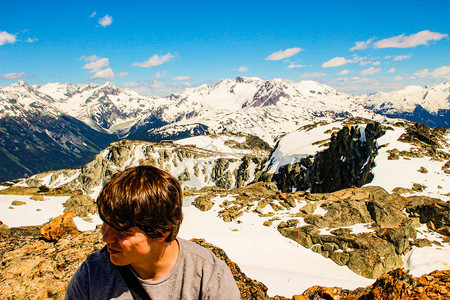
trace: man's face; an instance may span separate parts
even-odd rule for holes
[[[151,238],[143,231],[137,227],[132,227],[125,231],[118,231],[104,222],[101,229],[102,239],[107,245],[107,250],[110,255],[110,259],[112,263],[119,266],[128,265],[141,265],[146,263],[151,257],[150,253],[152,249],[152,244],[157,243],[156,239]]]

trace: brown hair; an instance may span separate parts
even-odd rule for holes
[[[171,232],[166,239],[167,242],[173,241],[177,235],[183,218],[182,211],[182,191],[179,183],[173,176],[166,172],[155,167],[149,166],[138,166],[129,168],[120,173],[114,175],[112,179],[104,186],[97,199],[97,204],[99,211],[100,218],[106,223],[117,230],[122,231],[129,229],[131,227],[136,226],[142,230],[151,237],[161,237],[164,232]]]

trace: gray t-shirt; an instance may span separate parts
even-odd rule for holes
[[[192,242],[177,238],[180,248],[179,255],[175,265],[168,275],[158,281],[146,281],[139,279],[152,300],[163,299],[240,299],[240,293],[229,267],[209,250]],[[133,299],[127,285],[116,266],[111,263],[107,252],[100,250],[89,255],[73,276],[66,291],[65,299]]]

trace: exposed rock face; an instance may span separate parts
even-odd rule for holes
[[[278,227],[280,233],[319,253],[340,265],[346,265],[356,273],[369,278],[376,278],[389,271],[402,266],[401,256],[411,249],[410,240],[416,239],[416,229],[402,212],[405,201],[402,197],[389,194],[381,188],[369,187],[370,188],[352,189],[344,190],[329,194],[324,194],[318,205],[327,212],[323,215],[309,214],[306,210],[301,211],[305,215],[304,220],[312,225],[299,227],[282,223]],[[353,225],[360,223],[371,224],[371,231],[355,234],[340,227]],[[319,234],[319,228],[337,228],[328,234]],[[396,203],[395,207],[389,203]]]
[[[314,156],[305,157],[298,163],[285,165],[280,168],[276,174],[274,174],[272,180],[276,182],[279,189],[285,192],[289,192],[293,190],[310,190],[313,192],[330,192],[354,186],[361,186],[372,181],[373,177],[371,170],[374,165],[374,160],[377,153],[376,139],[384,134],[384,129],[380,123],[370,123],[365,127],[347,126],[336,133],[332,134],[331,141],[328,149],[318,153]]]
[[[184,186],[210,186],[214,185],[224,188],[229,188],[246,185],[254,180],[257,172],[263,169],[264,164],[270,152],[267,144],[255,137],[247,137],[245,143],[231,145],[239,149],[248,149],[248,154],[238,152],[231,154],[201,149],[193,145],[184,146],[171,143],[158,143],[124,140],[113,143],[107,148],[96,156],[94,160],[85,165],[76,172],[69,172],[55,171],[51,178],[51,183],[43,182],[44,178],[48,178],[48,173],[46,177],[38,175],[26,181],[33,186],[38,186],[45,183],[54,188],[59,187],[74,190],[78,189],[83,190],[85,194],[91,194],[105,183],[109,181],[113,175],[131,166],[142,165],[152,165],[167,170],[182,182]]]

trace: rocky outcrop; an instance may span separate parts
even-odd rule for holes
[[[179,179],[183,186],[189,187],[217,186],[223,188],[243,187],[256,179],[257,173],[261,171],[270,152],[270,147],[263,141],[256,137],[246,136],[244,142],[229,143],[228,147],[240,150],[232,153],[225,153],[198,148],[194,145],[180,145],[168,142],[156,143],[139,141],[121,140],[112,144],[79,170],[60,170],[53,173],[39,174],[28,179],[24,183],[31,187],[37,187],[44,184],[54,189],[59,188],[74,190],[80,189],[86,194],[93,195],[105,183],[109,181],[113,175],[131,166],[142,165],[152,165],[166,170]],[[221,136],[210,136],[212,140]]]
[[[339,265],[345,265],[355,273],[370,278],[376,278],[390,271],[403,266],[402,256],[407,254],[414,246],[419,247],[430,246],[432,242],[417,235],[421,224],[427,223],[429,230],[442,234],[442,243],[449,241],[449,208],[446,202],[436,199],[420,196],[403,197],[396,193],[390,194],[382,188],[373,186],[346,189],[330,193],[312,193],[308,192],[280,193],[273,182],[259,182],[243,188],[230,190],[201,190],[193,204],[201,210],[211,209],[215,204],[213,198],[224,199],[219,204],[218,216],[226,222],[241,222],[240,217],[248,213],[255,213],[264,219],[263,224],[268,227],[275,226],[281,234],[335,262]],[[433,243],[440,244],[436,239]],[[309,224],[301,226],[305,222]]]
[[[405,150],[400,151],[396,149],[389,150],[390,155],[388,159],[393,160],[397,160],[401,158],[408,159],[412,158],[429,157],[437,161],[450,161],[450,154],[444,149],[448,149],[449,143],[446,137],[449,130],[441,127],[431,128],[423,124],[415,123],[413,124],[404,124],[401,126],[405,127],[405,132],[399,137],[399,141],[413,145],[409,151]],[[444,166],[443,170],[445,170]]]
[[[377,138],[383,135],[385,130],[380,123],[368,123],[365,128],[361,126],[346,126],[337,132],[332,134],[331,140],[328,149],[317,153],[315,156],[310,156],[303,158],[297,163],[285,165],[279,168],[277,173],[272,176],[265,175],[266,180],[269,178],[277,183],[278,188],[284,192],[289,192],[295,190],[310,190],[313,192],[330,192],[354,186],[359,187],[372,181],[373,177],[371,171],[374,165],[374,161],[378,150],[376,142]]]
[[[406,205],[406,210],[410,215],[415,216],[419,218],[421,223],[425,223],[431,230],[435,230],[440,233],[449,237],[450,237],[450,202],[444,202],[434,198],[414,196],[409,198],[412,200]]]
[[[450,224],[448,203],[440,200],[421,196],[403,197],[396,194],[389,194],[384,189],[377,187],[366,187],[357,189],[349,189],[327,194],[312,194],[304,196],[304,199],[313,198],[319,207],[324,211],[323,215],[314,214],[306,206],[300,210],[299,216],[311,225],[297,227],[298,220],[294,219],[290,222],[281,222],[278,226],[279,232],[285,236],[318,253],[340,265],[346,265],[356,273],[369,278],[377,278],[387,272],[403,265],[402,256],[410,250],[413,245],[418,247],[430,245],[417,237],[417,227],[422,223],[426,223],[435,230],[444,235],[448,235],[448,228]],[[365,232],[355,233],[347,227],[356,224],[366,224]],[[404,213],[405,209],[408,215]]]
[[[2,299],[27,299],[31,298],[38,299],[63,299],[66,287],[70,279],[80,264],[86,257],[90,253],[99,249],[103,246],[100,238],[99,231],[90,231],[84,232],[76,236],[67,235],[63,237],[56,242],[50,242],[40,239],[39,228],[24,230],[9,229],[9,237],[0,239],[0,294]]]

